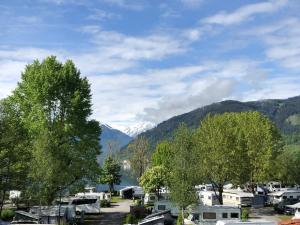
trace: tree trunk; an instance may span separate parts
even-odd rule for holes
[[[223,190],[223,186],[224,185],[220,184],[218,186],[219,197],[218,197],[220,205],[223,205],[223,195],[222,197]]]

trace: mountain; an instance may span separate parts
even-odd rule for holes
[[[129,143],[133,138],[124,133],[105,124],[101,124],[102,133],[100,137],[100,143],[102,147],[101,152],[102,150],[102,153],[98,158],[99,163],[101,164],[106,157],[108,155],[109,151],[114,152],[118,152],[121,148]]]
[[[131,137],[135,137],[141,133],[145,132],[145,131],[150,129],[154,127],[154,124],[145,122],[146,123],[140,123],[134,126],[126,128],[124,131],[125,133]]]
[[[157,143],[162,140],[171,137],[174,131],[180,123],[185,123],[189,127],[193,128],[198,127],[202,119],[204,119],[206,115],[211,114],[219,114],[227,112],[233,112],[256,111],[260,112],[266,116],[272,121],[273,121],[282,133],[284,135],[291,137],[296,133],[300,134],[300,96],[295,97],[282,100],[267,100],[246,102],[242,102],[230,100],[224,101],[199,108],[190,112],[177,116],[171,118],[159,124],[155,127],[137,136],[138,137],[142,135],[148,139],[153,150]]]

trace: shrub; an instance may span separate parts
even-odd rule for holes
[[[176,225],[182,225],[184,220],[183,215],[182,217],[182,213],[179,213],[177,220]]]
[[[100,206],[105,208],[106,207],[110,207],[110,202],[105,199],[103,200],[101,200],[100,205]]]
[[[2,210],[1,214],[1,218],[6,221],[8,221],[12,220],[15,215],[15,212],[11,210],[7,209],[3,209],[5,210]]]
[[[125,219],[125,224],[133,224],[137,223],[137,219],[131,214],[127,214],[126,218]]]
[[[242,208],[242,213],[241,218],[243,222],[247,221],[248,219],[248,210],[246,208]]]

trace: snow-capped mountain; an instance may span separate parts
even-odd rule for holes
[[[155,124],[148,122],[142,122],[130,127],[126,127],[128,128],[124,129],[124,133],[125,133],[130,136],[133,137],[135,137],[140,134],[147,130],[148,130],[154,127],[155,125]]]

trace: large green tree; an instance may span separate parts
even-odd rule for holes
[[[199,160],[202,164],[202,169],[203,175],[207,177],[210,182],[215,183],[218,187],[220,204],[224,204],[222,196],[223,191],[223,187],[226,182],[232,182],[237,184],[264,182],[270,177],[270,172],[272,167],[272,163],[277,155],[281,150],[281,140],[280,135],[275,126],[268,119],[258,112],[244,112],[242,113],[225,113],[220,115],[208,116],[203,120],[196,133],[196,141],[200,155]]]
[[[98,165],[95,157],[100,154],[99,138],[101,131],[98,121],[88,119],[92,113],[91,106],[91,100],[90,85],[85,77],[81,77],[80,72],[75,66],[72,61],[68,60],[64,64],[59,62],[55,57],[51,56],[41,62],[37,60],[26,66],[25,70],[22,74],[22,78],[13,94],[12,98],[16,104],[21,114],[20,118],[23,126],[28,130],[32,148],[32,157],[30,177],[35,194],[39,194],[40,201],[50,202],[54,198],[60,188],[66,188],[72,185],[95,178],[98,172]]]
[[[20,122],[20,113],[12,103],[8,97],[7,99],[0,101],[0,167],[0,214],[5,199],[6,193],[10,190],[21,190],[23,191],[26,185],[29,166],[29,162],[31,155],[28,146],[28,135],[26,131],[22,126]]]
[[[155,193],[159,199],[160,196],[160,189],[166,186],[167,184],[166,179],[166,173],[167,175],[166,169],[162,166],[153,166],[155,167],[148,168],[145,172],[141,177],[140,180],[140,184],[147,193]]]
[[[100,175],[100,183],[109,185],[109,191],[112,192],[114,191],[114,184],[120,184],[121,182],[121,166],[112,156],[108,156],[105,160]]]
[[[172,163],[171,174],[171,180],[169,184],[169,187],[172,201],[176,203],[181,209],[185,209],[189,204],[196,203],[197,197],[196,199],[195,185],[199,184],[201,180],[200,174],[198,170],[199,168],[199,162],[194,142],[194,130],[190,130],[185,124],[181,124],[174,133],[174,137],[171,141],[171,147],[172,151],[176,152],[173,157]]]

